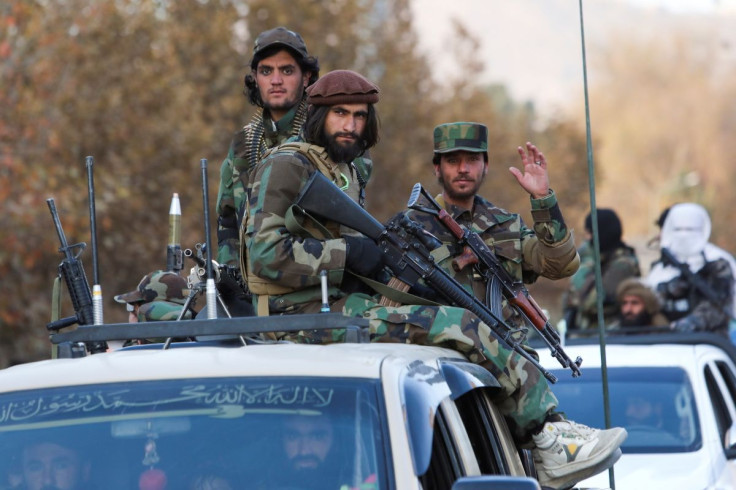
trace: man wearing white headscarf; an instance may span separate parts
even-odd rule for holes
[[[663,224],[660,242],[660,249],[667,249],[675,259],[693,274],[685,273],[664,257],[654,264],[647,278],[647,283],[656,290],[663,303],[662,311],[672,323],[674,329],[682,331],[714,331],[727,335],[730,320],[733,316],[736,300],[734,296],[734,272],[736,272],[736,262],[729,253],[708,242],[711,231],[711,221],[707,211],[700,205],[693,203],[683,203],[672,206]],[[710,293],[705,293],[695,285],[697,281]]]

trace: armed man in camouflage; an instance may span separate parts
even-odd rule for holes
[[[305,88],[315,82],[319,75],[319,64],[317,58],[309,55],[304,41],[299,34],[284,27],[277,27],[261,33],[256,39],[250,64],[251,72],[245,76],[245,93],[250,103],[258,107],[250,122],[235,134],[227,156],[221,165],[221,176],[217,202],[218,222],[218,249],[217,260],[220,264],[239,265],[239,238],[238,227],[245,200],[245,190],[247,185],[248,169],[254,167],[267,149],[273,147],[298,134],[306,114]]]
[[[517,442],[533,448],[542,484],[558,488],[565,488],[581,479],[610,467],[620,454],[619,447],[627,435],[624,429],[596,430],[563,419],[554,413],[557,401],[539,370],[516,352],[506,349],[492,336],[490,328],[469,311],[457,307],[408,305],[395,307],[381,306],[377,297],[355,291],[353,276],[375,277],[383,270],[382,253],[373,241],[331,221],[309,218],[293,205],[311,175],[319,171],[330,179],[354,200],[359,200],[355,173],[347,163],[378,141],[378,125],[374,105],[379,99],[378,88],[359,74],[340,69],[326,75],[308,89],[310,107],[305,125],[306,143],[296,148],[288,143],[270,152],[257,167],[244,226],[245,265],[251,290],[257,297],[259,314],[316,313],[321,309],[320,272],[328,272],[330,311],[369,319],[372,341],[413,343],[451,348],[459,351],[494,374],[504,389],[498,404],[508,418]],[[305,342],[339,340],[339,332],[332,338],[311,338],[303,332]],[[526,171],[535,165],[525,152],[521,152]],[[566,450],[574,444],[577,450],[570,454]]]
[[[610,329],[618,316],[617,287],[626,279],[640,277],[639,262],[634,248],[622,242],[623,228],[622,223],[614,210],[600,207],[597,212],[600,252],[600,263],[604,296],[603,303],[604,324]],[[597,293],[595,286],[595,266],[592,236],[592,214],[588,213],[585,220],[586,240],[580,250],[581,266],[571,279],[569,288],[563,300],[563,307],[567,330],[570,335],[598,327]]]
[[[179,315],[189,293],[189,289],[186,280],[182,277],[172,272],[157,270],[144,276],[135,290],[115,296],[115,301],[126,304],[129,314],[129,323],[154,321],[176,320]],[[187,311],[184,318],[191,319],[191,312]]]
[[[251,71],[245,78],[245,93],[250,103],[258,107],[250,122],[235,134],[227,156],[221,166],[221,176],[217,202],[218,224],[218,247],[217,260],[220,264],[238,266],[240,262],[239,225],[243,218],[250,171],[261,159],[266,150],[298,136],[305,119],[307,106],[305,89],[319,78],[319,64],[317,58],[309,55],[304,41],[299,34],[284,27],[278,27],[262,32],[256,39],[250,64]],[[372,162],[367,154],[354,161],[359,174],[361,193],[370,177]]]
[[[579,262],[572,233],[566,226],[554,192],[550,187],[546,158],[532,143],[526,143],[526,154],[523,148],[517,148],[523,161],[535,163],[526,168],[523,174],[516,168],[509,169],[523,189],[530,194],[532,213],[535,221],[532,229],[528,228],[519,215],[497,207],[477,194],[487,174],[489,164],[488,151],[488,130],[485,125],[473,122],[455,122],[438,125],[434,130],[434,171],[443,191],[435,199],[457,223],[477,233],[514,279],[527,284],[535,282],[540,276],[552,279],[559,279],[572,275],[578,267]],[[451,264],[463,251],[457,247],[457,241],[440,221],[428,213],[409,210],[405,213],[439,239],[444,245],[433,252],[438,264],[481,300],[487,297],[487,283],[469,266],[457,271]],[[521,326],[522,321],[518,312],[509,308],[504,300],[504,320]],[[490,301],[501,301],[500,297]]]

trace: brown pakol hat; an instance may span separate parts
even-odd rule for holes
[[[349,70],[336,70],[328,73],[319,79],[312,85],[306,89],[308,94],[307,103],[314,105],[330,105],[364,103],[373,104],[379,101],[379,88],[360,74]]]

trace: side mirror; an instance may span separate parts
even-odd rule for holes
[[[464,477],[457,480],[453,485],[451,490],[540,490],[540,486],[537,480],[527,477],[521,477],[502,475],[484,475],[482,476]]]
[[[733,445],[733,446],[726,448],[724,452],[725,456],[727,460],[735,460],[736,458],[736,445]]]

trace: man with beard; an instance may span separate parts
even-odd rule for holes
[[[87,488],[90,470],[90,463],[84,460],[76,450],[70,447],[52,442],[37,442],[28,445],[23,449],[20,462],[21,470],[24,483],[19,488],[25,490],[79,490]]]
[[[558,279],[570,276],[577,269],[579,260],[576,252],[572,233],[566,226],[554,192],[550,187],[546,159],[543,153],[531,143],[526,143],[526,148],[517,147],[524,164],[524,173],[513,166],[509,169],[519,184],[530,196],[532,214],[535,222],[530,230],[519,215],[500,208],[477,194],[488,172],[488,129],[484,124],[469,122],[455,122],[438,125],[434,130],[434,173],[443,190],[435,199],[458,223],[476,232],[500,260],[505,269],[518,281],[529,284],[541,277]],[[457,271],[452,265],[455,258],[463,252],[457,248],[455,237],[433,216],[420,211],[408,210],[406,215],[421,223],[425,229],[441,240],[444,245],[432,253],[441,265],[479,299],[486,298],[487,283],[469,267]],[[522,321],[518,313],[507,308],[504,301],[504,320],[518,325]]]
[[[300,415],[289,417],[283,422],[282,435],[283,459],[277,459],[277,468],[272,476],[271,486],[278,488],[328,489],[336,489],[349,480],[340,481],[341,466],[339,462],[337,438],[333,424],[326,414],[312,416]]]
[[[655,292],[648,287],[638,278],[630,278],[621,282],[617,290],[617,297],[619,309],[619,319],[611,326],[616,327],[668,326],[669,323],[666,318],[660,311],[660,302]]]
[[[379,98],[379,88],[354,71],[338,70],[324,76],[308,89],[310,107],[304,129],[306,143],[287,143],[271,151],[257,167],[243,230],[248,283],[256,298],[259,314],[318,313],[322,308],[320,280],[322,270],[327,273],[329,306],[331,311],[369,320],[371,341],[411,343],[455,349],[491,372],[500,383],[499,407],[507,418],[517,444],[533,449],[541,484],[555,488],[566,488],[580,480],[609,468],[621,454],[619,448],[626,437],[625,429],[597,430],[569,421],[556,412],[557,400],[540,370],[518,353],[500,344],[487,325],[471,312],[458,307],[413,305],[382,306],[379,294],[370,295],[354,291],[353,276],[376,277],[383,271],[382,251],[372,240],[332,221],[306,215],[294,204],[312,173],[321,171],[357,203],[358,197],[355,174],[348,162],[378,141],[378,122],[374,107]],[[535,239],[533,248],[551,248],[551,258],[565,261],[564,273],[573,273],[578,259],[573,245],[564,259],[552,252],[559,248],[554,237],[560,232],[566,244],[570,239],[568,230],[558,224],[561,220],[554,196],[549,191],[545,156],[529,143],[526,150],[519,148],[524,171],[514,170],[513,174],[540,204],[538,213],[545,234],[544,241]],[[304,342],[341,341],[345,331],[328,332],[320,331],[278,336]],[[474,153],[486,153],[488,132],[477,132],[474,138],[456,137],[458,145],[467,139],[473,140]],[[471,174],[463,169],[460,190],[466,193]],[[486,169],[481,163],[479,171],[472,174],[476,182]],[[566,447],[579,448],[572,454],[566,453]],[[540,257],[540,271],[546,267]]]

